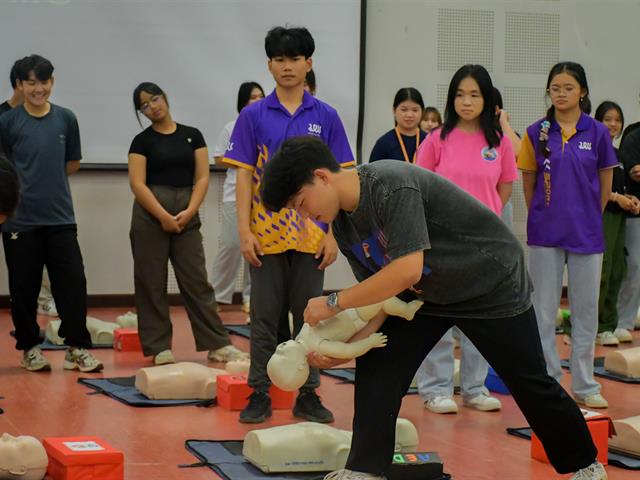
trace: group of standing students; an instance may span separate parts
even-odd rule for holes
[[[534,287],[533,299],[545,358],[550,375],[559,380],[562,372],[556,346],[556,322],[565,265],[568,269],[568,292],[571,315],[564,326],[571,349],[572,388],[576,402],[592,408],[606,408],[608,404],[593,376],[594,344],[611,345],[631,341],[638,305],[640,272],[636,223],[640,202],[634,194],[639,191],[640,135],[631,125],[629,136],[622,143],[622,154],[613,148],[612,141],[621,135],[624,124],[622,109],[615,102],[605,101],[596,110],[595,119],[590,117],[589,89],[584,68],[575,62],[560,62],[550,70],[546,87],[551,105],[545,117],[532,124],[521,137],[512,128],[499,91],[493,86],[488,72],[481,65],[465,65],[455,73],[449,86],[444,123],[427,132],[421,132],[421,113],[426,117],[432,107],[425,109],[420,93],[415,88],[403,88],[397,92],[393,105],[396,126],[377,141],[371,153],[370,162],[386,158],[409,161],[443,176],[477,199],[512,227],[512,208],[509,201],[518,169],[522,172],[524,195],[528,211],[527,240],[529,247],[529,270]],[[453,398],[454,336],[460,339],[460,380],[463,405],[482,411],[500,410],[502,404],[484,387],[489,365],[469,340],[455,328],[447,332],[426,358],[416,374],[418,389],[428,409],[437,413],[456,413],[459,409]]]

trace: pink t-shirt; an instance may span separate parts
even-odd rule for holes
[[[497,214],[501,214],[503,206],[497,190],[498,183],[510,183],[516,180],[518,176],[515,158],[510,140],[506,136],[502,137],[500,145],[494,148],[489,149],[482,129],[472,134],[454,127],[443,142],[440,137],[441,129],[434,130],[420,146],[417,155],[416,164],[432,171],[446,178],[473,196]]]

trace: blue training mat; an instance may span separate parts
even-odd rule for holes
[[[640,458],[631,456],[630,455],[618,452],[614,452],[610,450],[608,453],[608,461],[609,465],[616,466],[620,468],[632,470],[640,470]],[[506,428],[508,434],[521,438],[531,440],[532,430],[528,427],[524,427],[520,428]]]
[[[186,440],[185,445],[186,449],[201,461],[194,464],[185,464],[177,466],[180,468],[207,467],[214,471],[216,475],[225,480],[322,480],[328,472],[296,473],[278,473],[268,474],[263,472],[246,460],[242,455],[243,441],[236,440],[232,441]],[[446,473],[437,479],[430,477],[431,480],[451,480],[450,476]],[[389,480],[396,480],[391,474]]]
[[[627,377],[611,372],[607,371],[604,367],[604,357],[595,357],[594,362],[594,375],[600,377],[608,379],[625,383],[634,384],[640,384],[640,379]],[[561,366],[566,369],[570,370],[570,363],[569,359],[562,359],[561,362]]]
[[[78,378],[78,383],[82,384],[94,390],[91,394],[96,394],[101,393],[130,406],[137,407],[158,407],[191,405],[202,406],[209,406],[215,402],[215,400],[187,399],[185,400],[153,400],[146,397],[135,388],[135,376],[129,377],[101,378]]]
[[[250,325],[237,325],[225,324],[224,327],[229,333],[241,336],[245,338],[251,338],[251,330]]]
[[[342,383],[355,383],[355,368],[331,368],[329,369],[320,369],[320,373],[335,378],[342,380],[341,384]],[[410,387],[406,394],[417,394],[418,392],[417,387]]]
[[[45,351],[60,350],[65,350],[69,347],[66,345],[58,345],[51,342],[47,339],[43,330],[41,330],[39,335],[41,342],[38,346],[41,350]],[[113,344],[92,344],[88,349],[113,349]],[[10,335],[15,338],[15,330],[11,330]]]

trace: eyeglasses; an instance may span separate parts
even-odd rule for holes
[[[154,95],[150,97],[148,101],[141,104],[139,110],[144,113],[145,112],[149,109],[151,105],[155,105],[159,102],[162,97],[162,95]]]
[[[578,91],[578,87],[571,85],[566,85],[563,87],[558,86],[554,85],[554,86],[549,87],[548,92],[550,96],[557,96],[563,93],[569,95],[573,94],[574,92]]]

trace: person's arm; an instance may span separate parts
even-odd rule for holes
[[[330,224],[328,230],[319,243],[315,258],[318,259],[322,256],[322,260],[318,267],[319,271],[325,269],[336,261],[338,253],[338,246],[333,234]]]
[[[245,259],[251,264],[260,268],[262,264],[259,257],[264,254],[258,240],[251,230],[250,225],[252,190],[252,181],[253,171],[243,168],[238,168],[236,182],[236,202],[238,229],[240,240],[241,251]]]
[[[225,169],[230,168],[229,165],[225,164],[223,161],[224,157],[221,155],[219,156],[214,156],[214,162],[217,167],[223,168]]]
[[[80,168],[80,160],[70,160],[72,161],[67,161],[65,168],[66,174],[69,175],[76,173]]]
[[[612,189],[613,167],[599,170],[600,189],[601,197],[601,209],[603,212],[610,197]]]
[[[503,206],[508,202],[511,196],[512,192],[512,188],[513,184],[511,182],[507,183],[499,183],[497,186],[497,191]]]
[[[499,123],[504,135],[510,140],[512,146],[513,154],[517,157],[521,149],[522,141],[515,131],[514,131],[509,122],[509,114],[504,110],[499,110]]]
[[[158,201],[146,184],[146,157],[140,154],[134,153],[130,153],[128,157],[128,164],[130,187],[138,203],[161,223],[163,230],[172,233],[180,233],[180,227],[174,217],[166,211]]]
[[[195,215],[205,197],[208,190],[209,180],[209,169],[208,150],[205,146],[194,150],[195,163],[194,184],[190,200],[186,209],[178,213],[175,218],[181,228],[184,229],[189,222]]]
[[[530,209],[534,195],[537,179],[537,165],[534,148],[526,132],[522,140],[520,152],[517,157],[517,165],[522,173],[522,177],[523,191],[526,205],[528,210]]]

